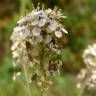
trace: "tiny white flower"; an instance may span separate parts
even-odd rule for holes
[[[21,36],[26,37],[30,34],[30,30],[25,26],[21,26],[23,27],[18,27],[14,28],[14,31],[12,31],[16,33],[19,32],[18,34]]]
[[[87,49],[84,51],[83,58],[86,58],[86,55],[89,54],[90,54],[90,53],[89,49]]]
[[[19,44],[19,42],[15,42],[11,48],[12,51],[16,49]]]
[[[92,80],[96,80],[96,74],[94,74],[91,76]]]
[[[58,22],[54,21],[49,22],[51,23],[48,27],[51,31],[55,31],[57,27],[57,23]]]
[[[19,55],[17,51],[13,51],[12,54],[14,59],[15,58],[19,56],[17,55]]]
[[[16,75],[19,76],[21,75],[21,72],[17,72]]]
[[[40,19],[38,23],[38,26],[41,27],[45,25],[46,21],[46,19]]]
[[[93,46],[93,48],[92,48],[91,46],[90,51],[93,56],[96,56],[96,51]]]
[[[20,32],[20,36],[24,37],[25,38],[30,34],[30,30],[28,28],[24,27],[23,26]]]
[[[13,81],[16,81],[16,76],[15,75],[12,77]]]
[[[41,29],[37,27],[36,27],[32,29],[32,32],[34,36],[39,36],[41,32]]]
[[[55,33],[56,37],[61,38],[62,36],[62,32],[58,31],[55,31]]]
[[[24,24],[26,21],[26,17],[22,17],[19,21],[16,22],[19,24]]]
[[[13,78],[11,78],[15,81],[18,80],[20,75],[21,75],[21,72],[16,72],[18,73],[14,74]]]
[[[39,15],[38,13],[39,17],[44,18],[48,17],[47,16],[43,10],[40,10]]]
[[[51,10],[50,8],[44,11],[48,14],[50,14],[52,11],[52,9]]]
[[[35,18],[32,20],[32,25],[37,25],[39,20],[39,16],[38,15],[33,17]]]
[[[81,88],[81,84],[79,83],[77,83],[77,88],[80,89]]]
[[[18,27],[20,26],[16,27],[15,27],[13,31],[14,32],[20,32],[22,29],[22,27]]]
[[[31,16],[29,13],[27,16],[21,18],[17,23],[18,24],[22,24],[20,25],[25,24],[32,21],[34,17],[35,16]]]
[[[35,10],[34,9],[31,13],[32,16],[35,16],[39,14],[39,11]]]
[[[67,30],[63,28],[64,29],[60,29],[65,33],[68,34],[68,31]]]
[[[96,51],[96,44],[93,44],[93,47]]]

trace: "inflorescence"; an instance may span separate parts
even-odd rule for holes
[[[55,7],[53,10],[49,8],[47,9],[46,9],[43,7],[37,6],[37,8],[34,8],[31,12],[20,18],[20,19],[17,23],[17,27],[15,27],[11,37],[12,45],[12,49],[11,47],[13,59],[13,65],[14,67],[19,66],[23,69],[21,72],[21,73],[25,71],[24,70],[26,70],[27,74],[27,78],[29,83],[36,81],[37,86],[43,86],[43,87],[48,89],[48,86],[52,83],[50,79],[50,76],[54,75],[57,73],[59,73],[59,68],[62,64],[62,61],[58,58],[54,60],[55,59],[52,59],[53,54],[58,55],[59,55],[61,51],[63,48],[62,41],[62,37],[63,39],[65,35],[63,35],[68,33],[61,23],[61,19],[64,18],[66,18],[66,16],[63,16],[63,14],[60,9],[59,9]],[[16,74],[15,72],[15,77],[12,79],[16,80],[20,76],[20,72],[18,72]]]
[[[81,70],[80,74],[78,76],[78,80],[77,87],[79,90],[79,92],[80,90],[82,95],[80,96],[84,95],[82,96],[96,96],[96,44],[92,44],[94,45],[88,46],[88,47],[84,52],[83,57],[85,65],[86,63],[86,68]]]

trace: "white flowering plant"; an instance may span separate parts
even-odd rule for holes
[[[22,75],[24,72],[27,84],[28,85],[33,82],[35,82],[37,86],[41,87],[42,90],[48,90],[50,84],[51,86],[52,82],[50,79],[51,76],[55,76],[57,74],[55,73],[60,73],[59,70],[59,69],[62,64],[62,60],[59,58],[52,58],[54,54],[58,56],[59,54],[60,56],[61,51],[64,47],[62,39],[64,38],[65,34],[68,34],[67,30],[64,27],[61,23],[61,19],[64,18],[66,18],[61,11],[61,10],[56,7],[53,10],[49,8],[47,9],[46,10],[43,6],[43,4],[41,8],[38,4],[37,8],[33,8],[33,10],[29,13],[22,17],[20,19],[17,23],[17,26],[15,27],[11,36],[12,45],[11,49],[12,51],[13,61],[13,65],[14,67],[19,66],[21,66],[21,72],[14,73],[13,80],[18,80],[20,75]],[[31,73],[30,71],[31,69]]]
[[[78,79],[77,88],[79,89],[80,95],[81,96],[96,96],[96,44],[91,44],[93,45],[89,46],[88,47],[84,52],[83,56],[84,62],[86,66],[86,68],[81,70],[79,74],[78,75]]]

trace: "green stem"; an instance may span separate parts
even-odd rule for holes
[[[40,68],[42,70],[42,73],[44,71],[44,52],[46,51],[44,50],[44,43],[42,43],[39,45],[39,47],[38,47],[39,49],[38,48],[39,56],[40,56]],[[43,90],[41,91],[41,96],[46,96],[44,95],[44,89],[42,88]],[[43,86],[42,86],[43,87]]]
[[[29,82],[28,77],[27,70],[26,66],[23,66],[24,71],[25,75],[26,85],[28,89],[28,95],[31,96],[31,93],[29,84],[28,80]]]
[[[22,81],[19,80],[19,82],[23,87],[28,94],[29,94],[29,90],[28,89],[22,82]]]
[[[44,96],[44,90],[41,91],[41,96]]]
[[[44,60],[43,62],[44,58],[44,44],[43,43],[39,45],[39,49],[40,47],[39,51],[40,61],[40,67],[43,71],[43,67],[44,65],[43,64]]]

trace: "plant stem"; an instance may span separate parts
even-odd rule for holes
[[[44,44],[42,43],[39,46],[40,49],[37,50],[39,51],[39,56],[40,56],[40,69],[42,70],[42,74],[44,69],[44,52],[46,51],[44,50]],[[43,90],[41,90],[41,96],[46,96],[44,95],[44,89],[42,88]],[[42,86],[43,87],[43,86]]]
[[[29,90],[27,88],[22,82],[22,81],[19,80],[19,82],[23,87],[28,94],[29,94]]]
[[[43,62],[44,58],[44,50],[45,52],[44,48],[44,44],[43,43],[39,45],[39,48],[41,49],[38,49],[40,58],[40,68],[43,70],[44,65],[43,64],[44,60]]]
[[[26,66],[23,66],[24,71],[25,75],[26,85],[28,89],[28,95],[31,96],[31,93],[29,84],[28,80],[29,82],[28,77],[27,70]]]
[[[44,90],[41,91],[41,96],[44,96]]]

